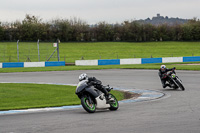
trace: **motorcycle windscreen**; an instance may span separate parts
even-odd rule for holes
[[[86,80],[82,80],[84,81],[80,81],[78,84],[76,89],[76,93],[78,93],[82,91],[82,90],[88,86],[87,83],[89,81]]]

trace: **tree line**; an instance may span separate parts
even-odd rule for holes
[[[42,41],[54,41],[59,38],[62,42],[73,41],[89,41],[87,42],[94,41],[132,41],[136,42],[149,41],[200,41],[200,21],[195,18],[191,20],[184,24],[177,24],[173,25],[163,24],[157,26],[150,24],[142,24],[135,21],[124,21],[123,23],[109,24],[105,22],[100,22],[94,25],[90,25],[85,22],[81,20],[76,18],[70,19],[57,19],[46,22],[44,22],[38,17],[33,16],[27,14],[23,21],[17,21],[9,23],[5,23],[0,22],[0,41],[18,41],[16,40],[25,41],[35,41],[39,39]]]

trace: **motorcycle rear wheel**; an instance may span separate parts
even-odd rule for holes
[[[115,102],[110,104],[110,108],[108,108],[112,111],[114,111],[118,109],[119,108],[119,104],[118,101],[114,95],[110,94],[112,98],[113,98]]]

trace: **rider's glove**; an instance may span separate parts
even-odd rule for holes
[[[95,84],[95,83],[96,82],[92,81],[87,84],[90,86],[91,86]]]
[[[168,76],[169,75],[170,75],[174,72],[169,72]]]
[[[165,79],[167,76],[166,72],[164,75],[163,73],[162,79]]]

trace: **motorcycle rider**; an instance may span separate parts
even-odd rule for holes
[[[170,71],[177,69],[174,67],[170,69],[166,68],[166,66],[165,65],[161,65],[160,70],[159,68],[159,73],[158,73],[161,80],[161,81],[163,88],[166,88],[168,85],[171,89],[172,86],[169,84],[165,82],[168,80],[167,77],[167,72]]]
[[[90,86],[93,86],[104,93],[106,98],[107,103],[114,101],[109,99],[111,99],[110,95],[106,89],[102,84],[102,82],[94,77],[88,77],[86,73],[82,73],[79,77],[79,81],[86,80],[88,80],[87,84]]]

